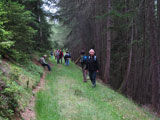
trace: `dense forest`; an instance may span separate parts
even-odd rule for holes
[[[57,3],[58,10],[53,18],[58,20],[61,24],[60,30],[61,26],[68,26],[68,32],[70,33],[66,34],[66,39],[63,46],[71,51],[73,60],[75,60],[79,57],[79,53],[83,48],[88,55],[88,50],[92,48],[96,50],[96,54],[99,60],[100,64],[100,76],[104,83],[108,84],[115,89],[120,92],[124,94],[138,103],[153,106],[151,107],[159,110],[160,103],[159,99],[160,97],[159,92],[160,88],[159,81],[160,74],[159,67],[159,55],[160,35],[158,34],[160,30],[160,1],[156,0],[101,0],[75,0],[60,0]]]
[[[40,80],[40,78],[43,72],[42,68],[37,66],[30,61],[35,56],[46,54],[48,50],[50,51],[53,47],[52,41],[49,38],[50,34],[52,33],[51,26],[48,22],[46,16],[48,16],[50,13],[44,10],[43,6],[45,2],[41,0],[0,0],[0,119],[12,119],[15,113],[18,115],[23,108],[27,105],[32,94],[32,90],[37,84]]]
[[[45,16],[47,13],[42,8],[43,3],[42,0],[1,0],[0,3],[0,52],[3,57],[12,58],[12,59],[21,61],[27,59],[30,55],[36,51],[45,51],[52,47],[51,41],[48,38],[50,34],[51,30],[49,29],[51,28]]]
[[[99,62],[99,67],[100,69],[99,76],[103,82],[132,100],[139,104],[149,106],[154,110],[159,111],[160,109],[160,55],[159,56],[160,48],[160,1],[158,0],[0,0],[0,58],[11,62],[17,64],[22,67],[29,66],[31,58],[35,55],[49,54],[52,49],[67,49],[71,52],[72,60],[75,61],[79,58],[81,49],[85,51],[88,56],[88,52],[91,48],[96,51],[96,55]],[[15,89],[11,91],[7,91],[9,95],[3,91],[3,82],[1,82],[7,78],[0,77],[0,109],[2,109],[0,116],[6,116],[11,117],[10,111],[5,112],[6,106],[3,104],[4,100],[11,111],[16,112],[15,105],[18,103],[11,104],[10,101],[16,100],[15,96],[10,96]],[[35,70],[29,68],[29,72],[38,70],[41,71],[37,74],[43,74],[40,68],[35,67]],[[3,65],[0,59],[0,67]],[[2,76],[2,72],[0,70],[0,76]]]

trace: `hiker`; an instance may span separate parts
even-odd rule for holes
[[[98,63],[97,57],[93,54],[95,54],[95,52],[92,48],[89,52],[90,56],[88,56],[87,65],[86,66],[86,70],[90,71],[89,72],[89,76],[92,83],[92,86],[93,88],[96,87],[96,72],[99,72]]]
[[[62,65],[63,52],[64,51],[60,50],[59,59]]]
[[[43,67],[47,66],[48,70],[51,71],[51,69],[50,65],[45,62],[45,60],[47,57],[47,55],[43,55],[45,56],[41,57],[39,61],[40,63]]]
[[[51,51],[51,53],[50,51],[51,59],[53,59],[53,53],[55,52]]]
[[[59,55],[60,53],[58,49],[56,52],[56,54],[57,64],[59,64]]]
[[[54,55],[56,61],[56,54],[57,50],[55,50]]]
[[[64,57],[66,67],[67,66],[69,66],[69,60],[70,56],[68,52],[67,51]]]
[[[87,82],[86,74],[87,76],[87,74],[85,70],[86,69],[87,59],[87,55],[86,57],[85,53],[83,49],[80,54],[81,54],[80,59],[81,66],[82,68],[83,78],[83,82]]]

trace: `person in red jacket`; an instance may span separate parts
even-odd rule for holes
[[[61,50],[60,49],[59,59],[62,65],[63,54],[63,51]]]

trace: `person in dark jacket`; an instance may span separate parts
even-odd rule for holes
[[[93,86],[91,87],[96,87],[96,73],[99,72],[98,61],[95,55],[94,56],[95,52],[92,48],[89,52],[90,56],[88,57],[86,69],[87,70],[89,71],[89,76]]]
[[[83,78],[83,82],[87,82],[87,77],[86,79],[87,74],[85,70],[86,69],[87,57],[85,54],[85,51],[83,50],[79,53],[81,54],[80,59],[81,66],[82,68]]]
[[[69,51],[67,51],[64,57],[66,67],[67,66],[69,66],[69,62],[70,56],[68,52]]]

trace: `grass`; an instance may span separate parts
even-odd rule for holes
[[[99,83],[97,83],[97,87],[96,88],[92,88],[91,86],[91,82],[89,80],[87,83],[83,83],[81,70],[75,65],[72,62],[69,67],[62,65],[58,65],[53,61],[55,65],[52,69],[52,73],[51,71],[47,76],[46,81],[45,90],[39,92],[36,97],[37,98],[35,107],[37,116],[37,120],[157,120],[159,119],[152,115],[147,111],[139,107],[131,101],[116,92],[115,92],[109,88]]]

